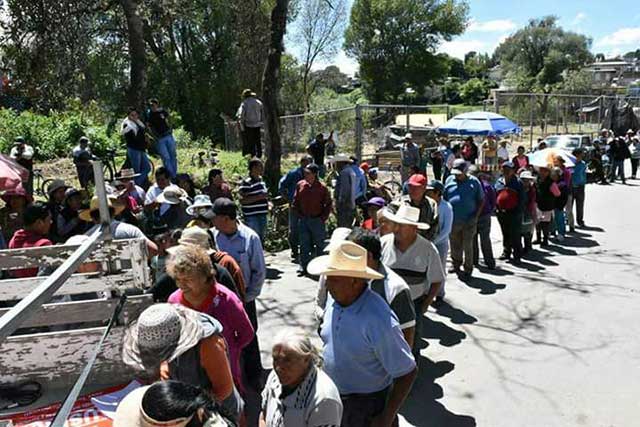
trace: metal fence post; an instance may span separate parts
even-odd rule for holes
[[[101,161],[92,161],[94,176],[96,196],[98,196],[100,217],[100,221],[103,226],[103,239],[107,241],[112,239],[110,228],[110,223],[111,221],[105,183]]]
[[[355,127],[356,149],[356,156],[360,162],[362,158],[363,138],[362,108],[362,105],[356,104],[355,109]]]
[[[450,111],[450,105],[448,104],[446,104],[446,116],[447,120],[449,120],[451,116]]]
[[[406,124],[406,133],[409,133],[410,131],[410,114],[409,105],[405,105]]]
[[[582,111],[583,99],[581,96],[579,99],[579,103],[578,126],[578,133],[582,133],[582,116],[583,112]]]
[[[498,91],[496,91],[495,94],[495,99],[494,103],[495,113],[498,114],[500,113],[500,96]]]
[[[534,148],[533,147],[533,141],[534,121],[534,112],[535,104],[536,98],[535,100],[536,95],[532,94],[530,97],[530,149]]]

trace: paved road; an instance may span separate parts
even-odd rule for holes
[[[553,245],[544,251],[538,250],[518,268],[504,263],[497,272],[481,271],[466,285],[450,275],[447,287],[447,304],[437,311],[428,311],[420,373],[409,400],[402,411],[402,425],[430,426],[585,426],[622,427],[639,425],[640,369],[640,267],[640,232],[638,226],[640,207],[640,182],[629,181],[633,185],[589,186],[587,190],[587,228],[567,238],[561,246]],[[266,363],[270,364],[268,351],[273,332],[284,325],[314,328],[312,314],[315,282],[295,277],[295,269],[282,255],[270,258],[270,277],[280,277],[267,283],[259,305],[261,312],[261,341]],[[499,255],[499,229],[493,222],[494,251]]]

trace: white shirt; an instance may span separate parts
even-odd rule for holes
[[[146,206],[154,203],[159,195],[162,194],[163,190],[159,188],[157,184],[153,184],[148,190],[146,194],[144,205]],[[170,207],[172,205],[166,204],[168,203],[164,203],[160,205],[160,215],[164,215]]]
[[[321,370],[313,367],[302,382],[293,393],[281,399],[282,388],[276,373],[272,370],[262,393],[262,409],[265,413],[266,427],[339,427],[341,423],[343,408],[338,389],[328,375]]]
[[[238,111],[238,117],[240,121],[243,131],[245,127],[256,128],[262,127],[263,123],[263,105],[261,101],[254,97],[248,97],[241,104]]]
[[[509,153],[506,147],[502,147],[502,146],[498,148],[497,153],[498,158],[504,160],[508,160],[509,158]]]
[[[399,251],[394,243],[394,234],[389,234],[381,237],[382,249],[382,261],[385,265],[393,270],[405,280],[410,288],[411,296],[414,301],[424,295],[428,294],[431,285],[435,283],[442,283],[445,277],[443,268],[438,251],[433,243],[418,234],[415,242],[404,252]]]

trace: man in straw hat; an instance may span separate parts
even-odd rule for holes
[[[342,242],[330,249],[330,254],[313,259],[308,266],[309,274],[324,275],[330,296],[328,300],[321,331],[321,337],[324,343],[323,355],[325,362],[325,371],[338,387],[343,405],[342,426],[355,427],[384,426],[392,425],[399,409],[409,392],[416,375],[416,365],[409,346],[403,336],[398,322],[387,303],[369,287],[368,280],[384,278],[382,274],[367,266],[367,250],[352,242]],[[352,356],[358,354],[358,359]]]
[[[133,169],[127,168],[126,169],[122,169],[116,178],[125,185],[127,191],[127,195],[131,197],[136,201],[139,206],[143,206],[145,202],[146,197],[146,193],[144,189],[136,184],[134,179],[141,175],[136,173]]]
[[[243,402],[234,385],[227,353],[227,345],[222,334],[223,327],[217,320],[206,314],[197,312],[179,305],[169,304],[155,304],[144,310],[136,321],[131,324],[125,333],[123,341],[122,357],[124,363],[139,371],[144,372],[149,379],[176,380],[201,387],[236,418],[242,413]]]
[[[399,208],[397,213],[385,212],[385,217],[396,224],[393,233],[382,237],[382,263],[402,277],[408,283],[416,315],[415,339],[413,345],[413,353],[418,361],[422,334],[422,320],[429,306],[437,295],[445,276],[439,254],[434,244],[420,235],[418,230],[429,228],[428,224],[419,222],[420,209],[410,206],[404,205]]]
[[[263,104],[257,97],[256,93],[249,89],[245,89],[242,93],[243,100],[238,110],[237,115],[243,140],[242,155],[248,155],[252,157],[262,157],[261,130],[264,121]]]
[[[116,203],[113,197],[109,196],[107,199],[110,217],[111,218],[110,227],[111,234],[114,240],[133,239],[141,238],[145,240],[150,256],[157,254],[157,246],[154,242],[147,238],[143,232],[138,227],[114,219],[114,217],[121,213],[124,209],[124,205],[120,203]],[[85,234],[89,236],[96,230],[100,223],[99,200],[95,195],[90,202],[90,207],[79,212],[79,218],[84,221],[95,224]]]

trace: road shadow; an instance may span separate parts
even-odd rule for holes
[[[474,323],[478,321],[478,319],[468,314],[462,310],[458,308],[454,307],[446,301],[443,301],[438,303],[434,303],[433,307],[438,315],[449,318],[453,324],[470,324]]]
[[[583,237],[582,237],[581,233],[569,233],[566,237],[562,244],[562,245],[566,247],[583,248],[591,248],[601,246],[597,241]]]
[[[595,226],[590,226],[586,225],[582,227],[579,227],[580,230],[588,231],[601,232],[605,232],[605,230],[603,228]]]
[[[279,280],[281,277],[283,273],[284,272],[280,270],[275,268],[268,267],[266,270],[266,279],[269,280]]]
[[[436,321],[428,317],[424,317],[422,320],[422,334],[420,348],[424,348],[428,345],[423,339],[437,339],[442,346],[448,347],[452,347],[461,343],[466,337],[466,333],[452,328],[441,322]]]
[[[459,280],[467,286],[474,289],[478,289],[480,294],[484,295],[488,295],[495,294],[498,290],[506,288],[506,284],[497,284],[490,280],[478,277],[472,277],[465,280]],[[493,270],[494,272],[499,270]]]
[[[478,270],[485,274],[493,276],[509,276],[514,275],[514,273],[508,270],[503,269],[498,265],[493,270],[483,266],[478,266]]]
[[[558,263],[548,258],[548,257],[553,255],[549,252],[545,251],[541,249],[533,249],[522,257],[528,261],[536,262],[546,267],[558,266]]]
[[[471,416],[454,414],[438,401],[444,394],[442,387],[435,383],[436,379],[441,378],[454,370],[455,365],[447,360],[435,362],[421,355],[419,371],[411,392],[400,413],[408,422],[417,427],[476,427],[476,420]],[[473,396],[466,396],[472,399]]]
[[[572,256],[576,256],[577,252],[574,250],[565,248],[564,245],[568,240],[568,238],[564,238],[566,239],[561,243],[554,242],[548,245],[546,249],[561,255]]]

